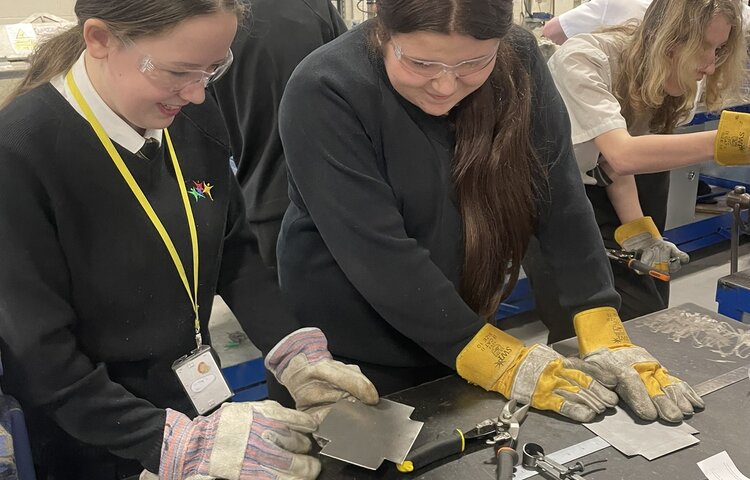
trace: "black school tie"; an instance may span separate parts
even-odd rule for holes
[[[160,144],[158,140],[148,137],[141,149],[135,154],[145,160],[151,160],[155,158],[160,149]]]

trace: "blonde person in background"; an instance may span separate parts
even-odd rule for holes
[[[547,21],[542,30],[542,35],[558,45],[562,45],[567,39],[582,33],[590,33],[605,27],[619,25],[633,19],[641,20],[652,0],[591,0]],[[750,7],[744,2],[742,6],[743,28],[747,30],[747,26],[750,21]]]
[[[245,219],[242,193],[230,168],[227,148],[208,134],[197,106],[205,100],[205,87],[227,71],[233,58],[229,47],[244,9],[239,0],[77,0],[75,9],[79,25],[42,45],[32,58],[28,75],[0,113],[0,175],[9,181],[0,206],[0,249],[5,257],[0,275],[0,348],[4,365],[3,390],[18,398],[26,414],[37,477],[43,480],[116,480],[158,476],[162,479],[314,479],[321,465],[311,454],[310,434],[331,403],[351,394],[371,404],[379,400],[373,385],[357,371],[332,360],[320,329],[299,329],[281,306],[285,304],[273,275],[264,266]],[[207,326],[216,293],[225,299],[250,337],[263,324],[284,323],[290,330],[279,332],[265,362],[306,412],[287,409],[272,401],[221,403],[229,395],[210,353],[201,353],[193,368],[205,376],[183,387],[172,369],[173,362],[192,351],[205,352],[211,342]],[[199,393],[210,392],[213,401],[198,409]]]
[[[578,35],[566,41],[550,59],[548,65],[570,115],[575,156],[606,247],[634,251],[642,261],[660,270],[675,272],[690,257],[660,236],[665,224],[669,175],[667,170],[716,158],[719,163],[748,163],[750,156],[730,154],[726,148],[728,138],[741,138],[738,128],[747,128],[747,121],[737,114],[724,113],[719,130],[682,134],[670,134],[678,123],[689,117],[693,108],[699,81],[704,80],[706,107],[715,111],[736,91],[742,77],[746,59],[739,0],[656,0],[650,4],[642,22],[635,21],[597,33]],[[616,263],[613,267],[616,287],[622,298],[621,317],[629,319],[668,307],[670,284],[637,274]],[[554,320],[564,313],[553,299],[556,287],[546,280],[547,261],[532,244],[524,265],[534,288],[540,318],[551,327],[550,341],[573,335],[572,329],[564,330]]]

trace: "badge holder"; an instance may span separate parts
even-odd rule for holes
[[[197,349],[175,361],[172,367],[185,391],[199,415],[206,413],[232,397],[233,393],[222,373],[212,354],[210,345],[201,345]]]

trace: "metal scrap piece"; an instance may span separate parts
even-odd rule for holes
[[[639,419],[635,419],[620,407],[615,407],[615,415],[608,415],[597,422],[584,424],[584,426],[605,440],[612,446],[627,456],[640,455],[651,460],[694,444],[700,440],[692,435],[699,432],[684,422],[678,425],[667,425],[657,422],[647,422]]]
[[[398,464],[403,463],[424,423],[409,418],[415,407],[413,407],[381,398],[378,404],[374,406],[344,399],[336,403],[321,424],[314,436],[325,444],[320,453],[327,456],[371,470],[376,470],[385,459]]]

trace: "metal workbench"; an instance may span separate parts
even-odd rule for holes
[[[647,349],[675,374],[694,385],[750,363],[750,327],[692,304],[683,305],[626,322],[626,328],[632,340]],[[595,465],[605,469],[587,474],[586,479],[676,479],[685,480],[705,478],[696,465],[699,461],[725,450],[744,474],[750,476],[750,380],[746,379],[704,397],[707,408],[697,414],[687,422],[699,431],[700,443],[649,462],[643,457],[626,457],[610,446],[586,457],[582,461],[608,459],[606,463]],[[391,395],[391,399],[417,407],[411,418],[425,422],[415,445],[449,434],[457,427],[470,428],[477,422],[499,415],[504,402],[500,395],[469,385],[459,377],[451,376]],[[486,463],[492,457],[491,449],[483,448],[430,469],[407,475],[396,472],[394,464],[386,461],[378,470],[373,472],[323,457],[323,471],[319,479],[400,479],[414,478],[430,480],[455,479],[495,479],[494,466]],[[532,410],[521,427],[519,447],[528,441],[542,445],[548,454],[593,437],[592,433],[582,425],[569,421],[558,415]],[[562,354],[573,354],[576,348],[573,340],[554,345]]]

